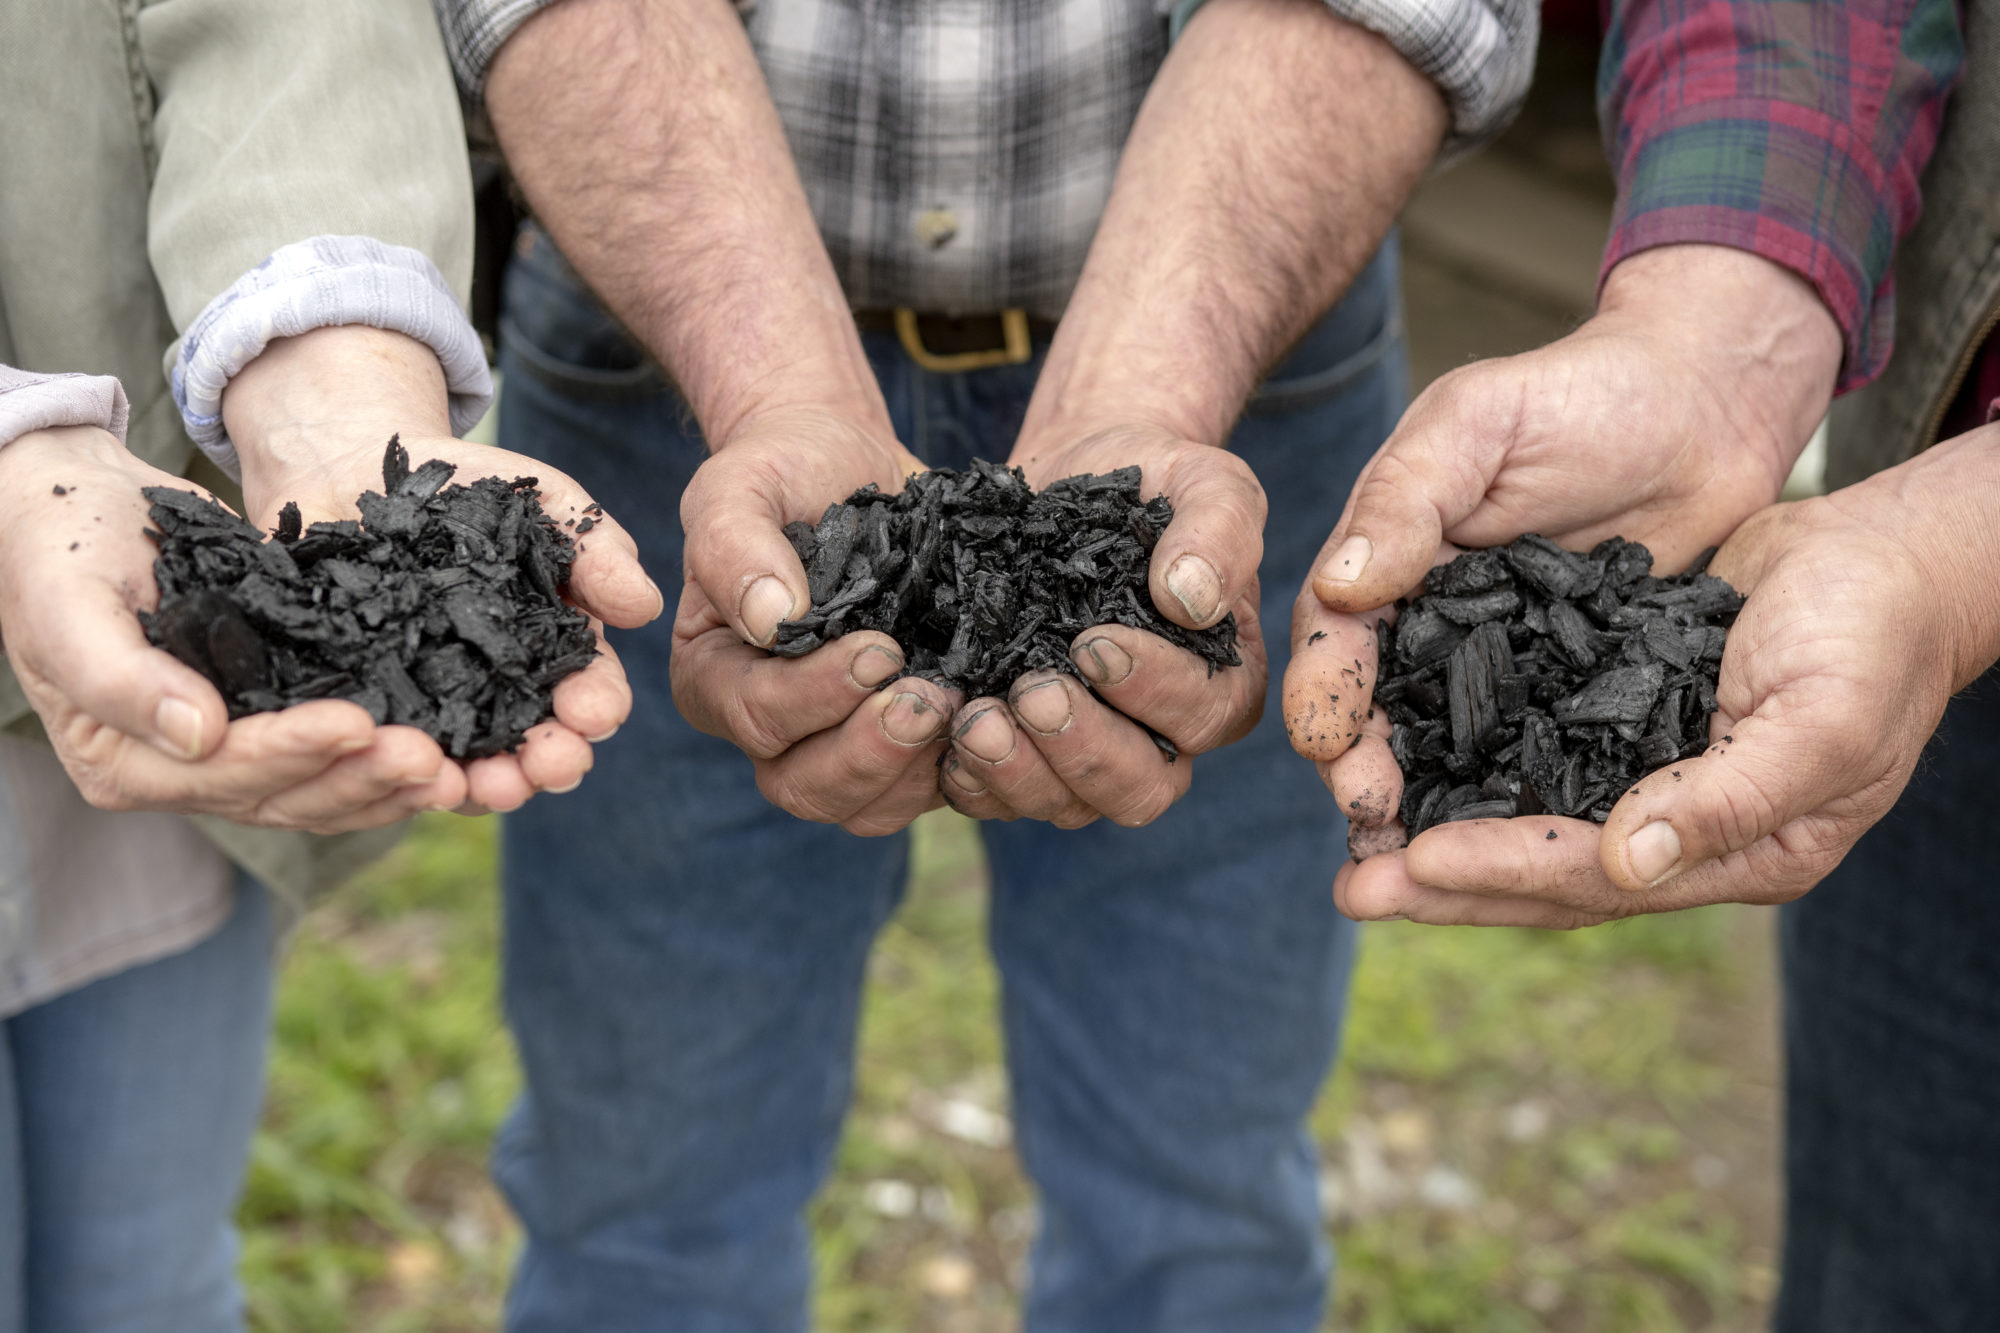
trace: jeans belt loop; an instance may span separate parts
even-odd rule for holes
[[[999,313],[1005,342],[1002,348],[944,355],[934,354],[924,347],[919,330],[917,312],[907,307],[897,307],[894,311],[895,328],[903,350],[921,368],[934,373],[956,373],[995,366],[1024,364],[1031,359],[1032,351],[1028,318],[1024,308],[1008,308]]]

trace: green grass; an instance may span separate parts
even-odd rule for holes
[[[1382,1333],[1398,1330],[1731,1330],[1757,1327],[1770,1287],[1768,1240],[1747,1237],[1718,1175],[1760,1186],[1767,1161],[1717,1162],[1694,1142],[1727,1100],[1733,1074],[1723,1031],[1765,1021],[1737,933],[1747,914],[1710,910],[1566,935],[1381,926],[1366,931],[1345,1056],[1313,1117],[1326,1159],[1322,1186],[1342,1264],[1330,1328]],[[308,921],[286,965],[266,1120],[242,1213],[254,1325],[267,1333],[494,1328],[518,1233],[484,1174],[484,1151],[517,1086],[511,1051],[497,1017],[492,824],[439,817]],[[816,1327],[834,1333],[885,1329],[972,1333],[1011,1328],[1033,1226],[1032,1197],[1007,1147],[993,968],[983,952],[984,868],[970,825],[946,814],[921,823],[910,897],[873,957],[855,1106],[834,1179],[813,1208],[820,1278]]]

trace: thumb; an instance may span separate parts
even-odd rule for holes
[[[682,498],[682,520],[687,536],[685,545],[687,574],[741,638],[754,646],[770,648],[780,623],[806,613],[811,604],[806,570],[783,530],[786,521],[781,483],[764,468],[736,466],[730,454],[718,453],[701,466]]]
[[[1798,819],[1868,785],[1866,755],[1854,739],[1862,731],[1823,701],[1806,708],[1793,701],[1780,712],[1754,713],[1730,724],[1700,757],[1672,764],[1642,780],[1616,804],[1600,838],[1600,862],[1608,878],[1628,892],[1648,889],[1714,859],[1745,850]]]
[[[1191,629],[1203,629],[1218,623],[1256,579],[1262,552],[1262,535],[1267,506],[1264,492],[1247,464],[1239,456],[1212,446],[1190,445],[1170,462],[1162,489],[1173,505],[1174,516],[1153,550],[1149,571],[1149,591],[1156,608],[1171,621]]]
[[[107,582],[91,581],[66,589],[58,615],[36,617],[24,634],[10,637],[10,655],[46,724],[62,729],[84,719],[140,741],[179,761],[198,761],[221,746],[228,723],[227,709],[217,690],[205,677],[167,652],[150,645],[119,590]]]

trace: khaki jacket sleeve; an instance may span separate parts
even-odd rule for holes
[[[360,236],[416,250],[434,262],[462,306],[469,296],[473,235],[471,179],[453,78],[428,0],[150,0],[138,12],[139,49],[156,97],[153,134],[157,163],[149,207],[149,256],[176,328],[183,330],[212,300],[281,247],[321,235]]]

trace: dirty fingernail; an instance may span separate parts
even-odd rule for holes
[[[895,696],[882,718],[881,726],[888,737],[899,744],[909,746],[919,745],[936,738],[946,720],[945,715],[917,693],[904,692]]]
[[[1358,534],[1347,538],[1334,553],[1314,572],[1317,580],[1335,584],[1352,583],[1360,578],[1372,556],[1372,546],[1368,539]]]
[[[1203,558],[1190,554],[1181,557],[1169,568],[1166,579],[1168,587],[1191,619],[1205,626],[1219,611],[1221,588],[1219,577],[1213,567]]]
[[[791,591],[775,576],[767,575],[760,578],[745,591],[740,603],[740,614],[746,630],[757,645],[768,647],[774,639],[778,624],[791,617],[794,603]]]
[[[170,696],[162,700],[156,708],[155,727],[158,735],[154,743],[164,752],[177,759],[194,760],[200,756],[204,729],[202,715],[194,705],[182,699]]]
[[[1059,678],[1033,686],[1023,692],[1014,700],[1013,707],[1016,714],[1031,728],[1043,735],[1056,735],[1068,727],[1073,717],[1073,711],[1068,692]]]
[[[850,667],[850,674],[856,685],[866,689],[874,689],[903,672],[904,658],[879,645],[870,645],[857,655]]]
[[[977,796],[985,793],[988,789],[965,772],[957,760],[953,759],[948,762],[944,771],[944,776],[951,786],[964,796]]]
[[[1626,845],[1627,863],[1635,879],[1650,887],[1669,875],[1682,856],[1681,842],[1671,823],[1661,820],[1647,824],[1631,836]]]
[[[1000,710],[991,707],[981,710],[960,727],[955,737],[956,743],[971,754],[989,763],[1003,762],[1014,754],[1016,740],[1013,729]]]
[[[1094,638],[1072,651],[1072,659],[1086,678],[1095,684],[1108,686],[1120,684],[1130,675],[1133,665],[1131,657],[1115,642],[1107,638]]]

